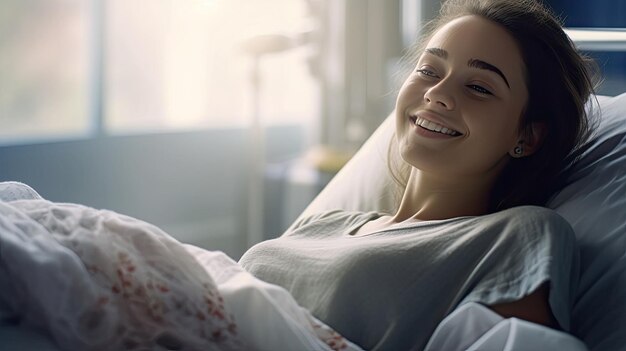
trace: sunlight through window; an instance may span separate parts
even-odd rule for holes
[[[107,129],[114,132],[130,132],[139,130],[182,129],[247,125],[252,112],[251,58],[245,55],[241,48],[245,41],[255,36],[266,34],[297,35],[305,22],[307,13],[304,2],[291,0],[194,0],[190,1],[170,0],[107,0],[106,5],[106,39],[105,121]],[[306,59],[309,48],[301,47],[262,58],[259,73],[261,77],[259,112],[266,123],[299,123],[311,119],[315,111],[315,82],[308,70]]]
[[[24,143],[96,135],[195,130],[204,128],[247,127],[255,110],[252,101],[258,97],[258,111],[265,125],[282,124],[306,124],[317,118],[318,86],[307,65],[315,47],[301,42],[282,52],[263,55],[257,68],[261,83],[254,92],[251,80],[253,59],[242,50],[243,43],[256,36],[269,34],[296,39],[310,23],[307,2],[298,0],[2,0],[0,7],[0,143]]]
[[[89,73],[89,49],[88,45],[89,25],[88,20],[89,10],[84,1],[60,0],[2,0],[0,6],[0,141],[4,143],[19,140],[28,140],[44,138],[53,138],[86,133],[90,126],[88,117],[89,89],[87,77]]]

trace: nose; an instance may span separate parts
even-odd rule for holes
[[[429,88],[424,95],[424,100],[429,104],[434,104],[447,110],[454,110],[455,106],[455,99],[452,92],[452,87],[449,86],[449,82],[445,79],[440,81],[435,85]]]

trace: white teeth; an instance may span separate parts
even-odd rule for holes
[[[449,135],[454,136],[460,135],[460,133],[456,131],[435,123],[433,122],[420,117],[416,117],[415,124],[431,131],[437,132]]]

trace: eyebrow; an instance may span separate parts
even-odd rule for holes
[[[493,65],[481,60],[477,59],[470,59],[467,63],[469,67],[487,70],[491,71],[499,75],[504,81],[509,89],[510,89],[509,83],[506,77],[500,69]],[[425,49],[426,54],[427,53],[441,58],[445,60],[448,56],[448,52],[446,50],[439,48],[429,48]]]

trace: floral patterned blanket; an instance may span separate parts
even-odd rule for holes
[[[209,251],[181,243],[151,224],[110,211],[95,209],[75,204],[58,204],[41,199],[0,202],[0,316],[10,316],[24,326],[44,330],[62,349],[71,350],[360,350],[357,346],[342,337],[298,305],[285,289],[258,280],[240,268],[238,264],[221,252]]]

